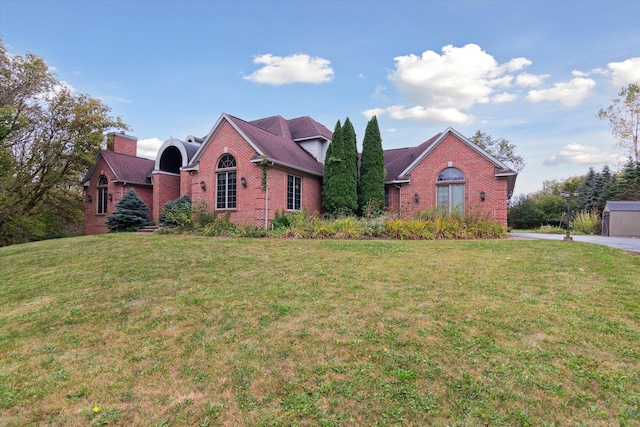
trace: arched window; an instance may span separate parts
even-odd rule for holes
[[[465,177],[462,171],[452,166],[441,171],[437,178],[437,187],[436,202],[438,207],[444,209],[450,214],[454,211],[459,211],[460,213],[464,213],[464,209],[465,187],[464,183]]]
[[[97,188],[97,214],[106,214],[108,209],[107,207],[108,197],[108,178],[104,175],[100,175]]]
[[[234,157],[229,154],[225,154],[218,160],[216,178],[217,180],[216,209],[236,209],[236,195],[237,191],[236,182],[236,162]]]

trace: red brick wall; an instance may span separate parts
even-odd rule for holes
[[[124,194],[133,188],[136,192],[138,196],[150,210],[152,216],[152,209],[153,191],[151,187],[143,186],[137,186],[128,184],[124,186],[120,183],[112,183],[114,176],[102,157],[99,157],[98,162],[90,179],[90,185],[85,190],[84,232],[84,234],[97,234],[109,232],[105,223],[108,216],[113,214],[116,209],[116,206]],[[107,200],[107,214],[97,214],[98,202],[98,190],[97,185],[101,175],[105,175],[108,181],[107,188],[107,192],[111,197],[112,200]],[[88,201],[90,195],[92,202]]]
[[[159,224],[159,218],[166,203],[173,200],[180,198],[183,194],[180,193],[181,189],[181,177],[178,175],[162,172],[154,172],[152,177],[153,183],[153,214],[152,218],[155,224]]]
[[[291,174],[302,177],[302,207],[310,214],[316,211],[320,211],[321,205],[320,197],[321,191],[320,179],[310,176],[273,167],[269,169],[267,193],[262,190],[262,166],[251,162],[258,154],[226,120],[217,132],[199,160],[199,171],[189,175],[192,201],[194,205],[204,201],[210,210],[223,214],[229,212],[231,222],[241,226],[251,225],[261,227],[265,226],[265,195],[268,199],[267,225],[274,216],[276,211],[286,210],[287,175]],[[221,156],[228,153],[236,159],[236,172],[237,186],[236,209],[222,210],[215,209],[216,195],[216,174],[217,164]],[[241,177],[245,177],[246,187],[241,186]],[[202,189],[200,182],[204,182],[205,190]]]
[[[109,133],[108,136],[108,142],[107,149],[114,152],[119,153],[137,156],[137,138],[132,136],[119,133]]]
[[[465,212],[486,216],[507,226],[507,178],[496,178],[493,164],[473,149],[450,133],[434,150],[430,152],[410,174],[410,184],[403,185],[400,191],[400,210],[403,215],[409,216],[426,209],[434,209],[436,205],[436,183],[437,175],[444,169],[451,166],[459,169],[465,174]],[[480,195],[481,190],[485,192],[485,200],[481,202]],[[414,202],[414,196],[417,192],[420,202]]]

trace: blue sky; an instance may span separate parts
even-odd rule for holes
[[[606,163],[615,171],[627,153],[614,151],[615,142],[607,123],[597,118],[598,109],[608,107],[621,87],[640,80],[640,1],[348,1],[151,1],[74,1],[0,0],[0,34],[11,55],[30,52],[43,57],[59,78],[75,90],[101,99],[133,129],[130,133],[140,138],[139,155],[152,156],[161,142],[171,137],[205,136],[223,112],[248,120],[280,115],[288,119],[308,115],[333,130],[337,120],[351,118],[361,145],[368,117],[376,113],[385,148],[415,146],[450,126],[470,137],[478,130],[514,143],[528,164],[517,179],[516,194],[541,190],[543,181],[585,174],[591,165],[598,170]]]

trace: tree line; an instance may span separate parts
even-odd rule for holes
[[[572,177],[562,181],[553,180],[543,182],[543,189],[537,192],[518,196],[513,199],[508,214],[508,220],[509,226],[518,229],[533,229],[548,225],[555,226],[564,226],[567,203],[561,192],[566,191],[579,194],[572,198],[570,208],[573,212],[587,212],[601,216],[607,201],[615,200],[620,201],[627,201],[640,200],[640,162],[630,159],[618,173],[612,173],[609,167],[605,165],[599,172],[591,166],[585,175]]]

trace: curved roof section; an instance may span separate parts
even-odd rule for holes
[[[171,147],[175,147],[180,151],[182,158],[181,167],[186,167],[197,151],[200,147],[202,143],[194,142],[188,142],[182,141],[176,138],[170,138],[169,140],[165,141],[158,151],[155,162],[155,170],[160,170],[160,163],[162,155],[167,148]]]

